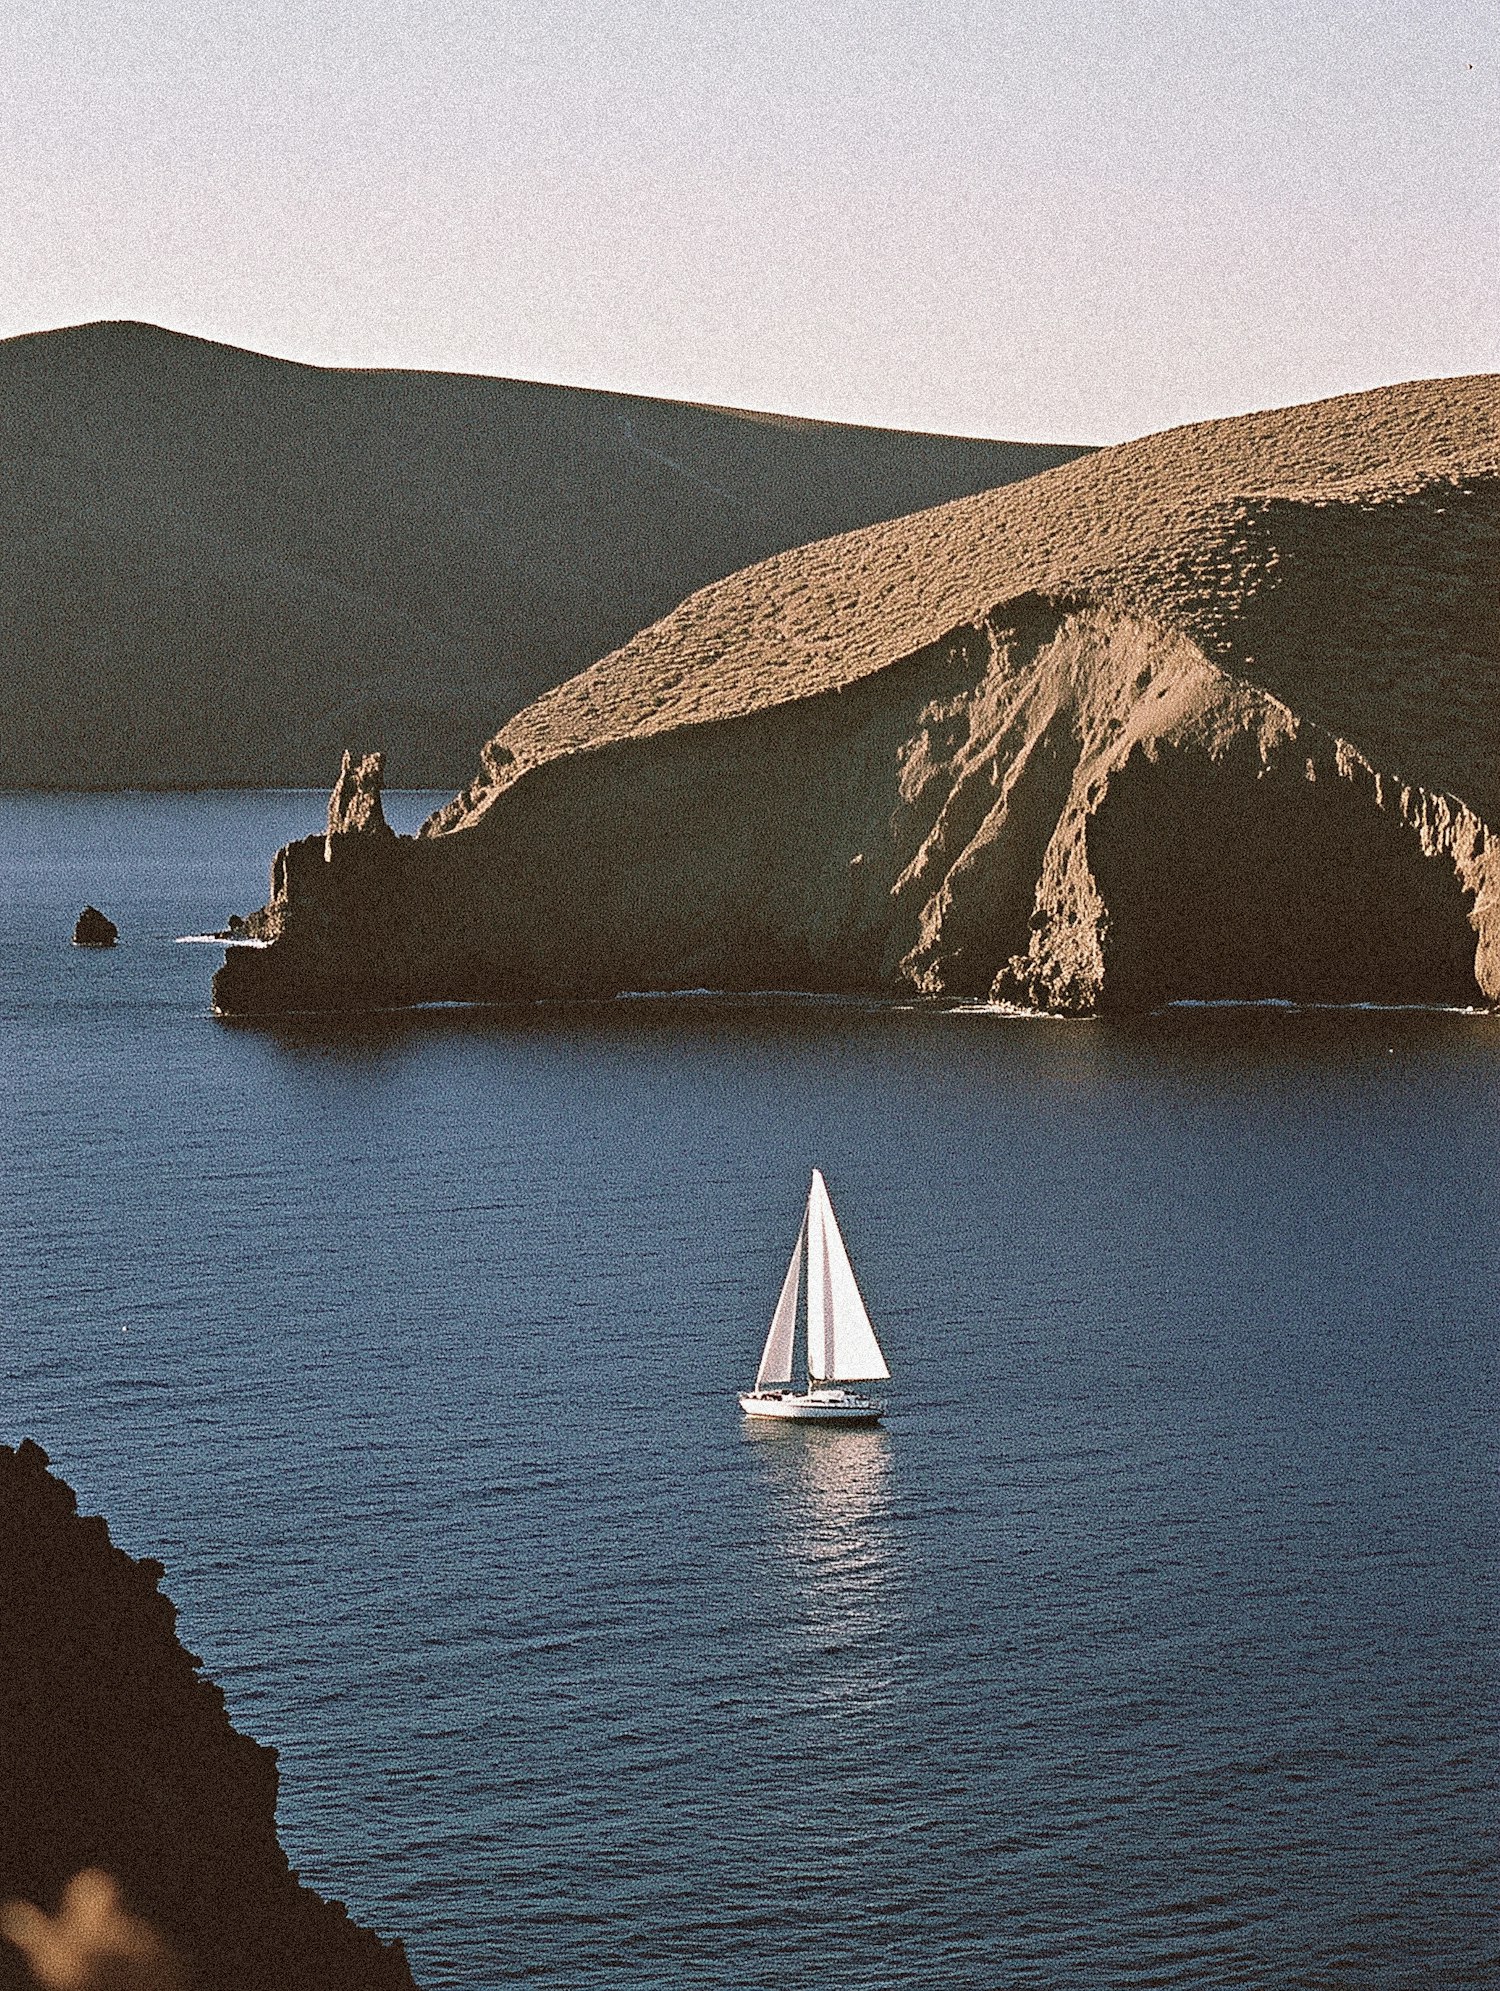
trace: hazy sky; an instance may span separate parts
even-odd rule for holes
[[[1101,4],[1099,0],[812,0],[485,4],[480,0],[5,0],[1,61],[0,334],[101,317],[138,317],[282,355],[328,363],[458,368],[881,423],[1017,437],[1109,440],[1175,423],[1400,379],[1500,367],[1500,9],[1495,0],[1230,0],[1230,4]]]

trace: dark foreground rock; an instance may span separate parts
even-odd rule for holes
[[[73,935],[73,944],[80,946],[97,947],[109,947],[116,944],[118,937],[118,926],[98,909],[90,905],[85,907],[76,924]]]
[[[0,1895],[53,1915],[75,1875],[111,1875],[130,1914],[143,1919],[182,1966],[193,1991],[414,1991],[404,1952],[351,1921],[345,1909],[300,1885],[275,1837],[276,1753],[234,1731],[220,1692],[176,1638],[174,1607],[158,1588],[163,1568],[113,1548],[103,1519],[79,1517],[71,1489],[48,1472],[46,1454],[29,1442],[0,1451]],[[30,1983],[18,1951],[0,1942],[0,1988],[15,1991]]]
[[[340,804],[329,832],[281,851],[256,931],[270,946],[234,953],[214,981],[225,1014],[454,998],[489,1000],[683,986],[789,988],[1008,999],[1062,1010],[1143,1009],[1178,998],[1473,1003],[1500,998],[1500,382],[1426,382],[1173,432],[1110,449],[1010,488],[786,554],[720,583],[512,720],[486,750],[476,779],[414,839],[390,837]]]

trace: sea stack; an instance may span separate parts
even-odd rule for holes
[[[271,946],[234,952],[214,982],[223,1013],[429,1000],[597,996],[647,987],[783,988],[1005,1000],[1071,1013],[1148,1009],[1180,998],[1479,1004],[1500,998],[1500,626],[1500,379],[1428,381],[1177,430],[1095,453],[1019,484],[788,552],[719,582],[511,720],[486,749],[472,784],[410,839],[354,831],[283,850],[256,930]]]
[[[118,926],[92,904],[83,909],[76,923],[73,935],[73,944],[82,947],[110,947],[116,944],[118,937]]]
[[[276,1837],[277,1756],[231,1727],[221,1693],[175,1636],[175,1608],[159,1588],[162,1565],[132,1558],[113,1546],[103,1519],[79,1517],[72,1489],[49,1472],[46,1453],[28,1442],[0,1448],[0,1753],[6,1791],[0,1809],[0,1900],[54,1915],[71,1881],[103,1895],[112,1881],[129,1916],[142,1918],[198,1991],[414,1991],[401,1944],[385,1943],[350,1919],[345,1908],[298,1884]],[[17,1952],[0,1942],[0,1991],[17,1991],[28,1982]]]

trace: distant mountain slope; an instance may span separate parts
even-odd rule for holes
[[[474,782],[414,840],[381,835],[372,768],[343,784],[328,835],[283,851],[260,930],[274,944],[233,954],[215,983],[224,1010],[671,986],[865,988],[1011,998],[1067,1010],[1148,1006],[1180,996],[1461,1002],[1500,997],[1500,382],[1477,378],[1413,384],[1169,432],[1091,455],[1028,482],[782,554],[710,587],[503,727]]]
[[[324,785],[345,744],[381,743],[399,781],[453,786],[503,719],[708,583],[771,552],[1032,474],[1078,454],[1075,448],[965,440],[791,420],[589,390],[435,373],[330,370],[294,364],[137,324],[101,323],[0,342],[0,644],[9,696],[0,742],[0,786]]]

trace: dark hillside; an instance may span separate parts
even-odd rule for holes
[[[0,641],[9,695],[0,748],[0,786],[324,785],[345,744],[382,744],[396,782],[456,787],[485,739],[518,708],[646,626],[702,585],[783,548],[1027,476],[1078,454],[1076,448],[985,442],[791,420],[603,392],[463,375],[326,369],[290,363],[135,323],[101,323],[0,342]]]

